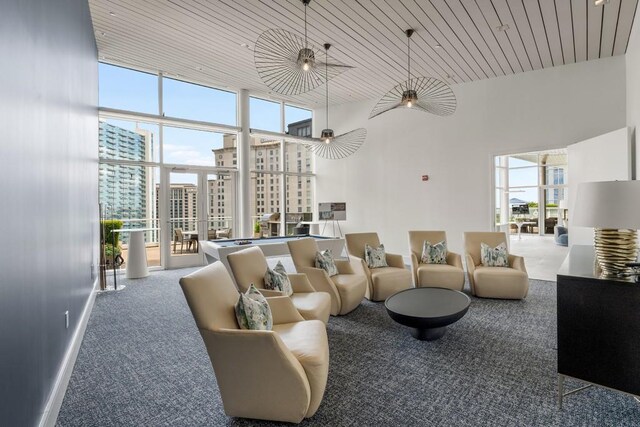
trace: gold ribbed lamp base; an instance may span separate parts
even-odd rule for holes
[[[603,275],[611,277],[624,275],[631,270],[624,264],[636,261],[638,255],[637,234],[637,230],[628,230],[606,229],[596,228],[595,231],[594,243],[597,263],[602,271]]]

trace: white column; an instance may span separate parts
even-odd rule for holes
[[[279,190],[281,195],[280,200],[280,236],[286,236],[286,216],[287,210],[286,205],[287,197],[286,193],[287,189],[287,177],[284,173],[280,175],[280,186]],[[285,161],[286,151],[285,146],[286,142],[281,139],[280,150],[280,156],[281,160],[279,166],[279,172],[285,172]],[[284,102],[280,102],[280,132],[285,134],[285,106]]]
[[[250,173],[250,123],[249,92],[245,89],[239,90],[238,105],[238,123],[241,129],[237,139],[238,177],[238,192],[236,193],[238,197],[238,215],[239,233],[235,234],[237,238],[251,237],[253,233],[253,229],[250,208],[250,184],[251,180]]]
[[[501,156],[499,159],[499,166],[502,166],[499,170],[500,174],[500,180],[503,190],[500,194],[500,213],[501,211],[500,220],[500,224],[507,224],[506,229],[507,235],[509,232],[509,225],[510,215],[511,215],[509,202],[510,196],[509,189],[508,156]]]

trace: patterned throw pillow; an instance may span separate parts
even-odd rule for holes
[[[370,245],[366,244],[365,247],[365,261],[369,268],[373,268],[388,267],[386,260],[386,256],[384,246],[383,244],[376,248],[371,247]]]
[[[274,269],[267,268],[267,270],[264,279],[264,283],[265,289],[272,290],[282,291],[285,295],[290,296],[293,294],[293,291],[290,280],[282,263],[279,260]]]
[[[235,306],[235,312],[237,321],[241,329],[258,330],[271,330],[273,321],[271,310],[266,299],[257,289],[252,283],[250,287],[245,294],[240,294],[239,299]]]
[[[429,241],[424,241],[423,245],[423,249],[421,257],[421,263],[426,264],[446,264],[447,249],[446,244],[444,240],[432,245]]]
[[[333,276],[339,274],[338,270],[336,266],[330,248],[321,252],[316,252],[315,261],[315,267],[325,270],[329,276]]]
[[[481,243],[481,261],[482,265],[486,266],[497,267],[509,267],[508,258],[508,253],[506,243],[503,242],[494,248],[485,243]]]

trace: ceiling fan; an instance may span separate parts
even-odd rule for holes
[[[411,59],[410,40],[415,30],[408,28],[405,32],[407,39],[408,63],[407,69],[408,75],[408,80],[397,85],[382,97],[371,111],[369,118],[370,119],[393,109],[400,108],[410,108],[429,113],[442,116],[450,115],[454,113],[457,107],[457,103],[455,95],[449,86],[440,80],[432,77],[418,77],[412,78],[411,73]]]
[[[328,61],[328,51],[331,46],[328,42],[324,44],[325,52],[325,57],[326,99],[326,128],[322,130],[320,139],[314,138],[314,142],[307,144],[307,148],[322,158],[331,159],[342,159],[352,154],[359,149],[366,139],[367,131],[363,128],[359,128],[341,135],[335,136],[333,129],[329,128],[329,94],[328,71],[329,66]]]
[[[329,63],[318,61],[317,56],[321,52],[308,42],[307,35],[307,8],[311,0],[301,0],[304,6],[304,39],[288,31],[281,29],[270,29],[262,33],[257,39],[254,50],[254,60],[257,71],[264,83],[275,92],[285,95],[296,95],[310,91],[332,78],[353,67],[337,62]],[[324,67],[325,75],[321,74]]]

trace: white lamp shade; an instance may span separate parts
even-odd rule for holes
[[[606,182],[591,182],[579,184],[574,209],[573,225],[609,229],[630,229],[635,230],[640,229],[640,181],[610,181]]]
[[[569,209],[568,208],[568,204],[566,199],[561,199],[558,204],[558,209],[563,210]]]

